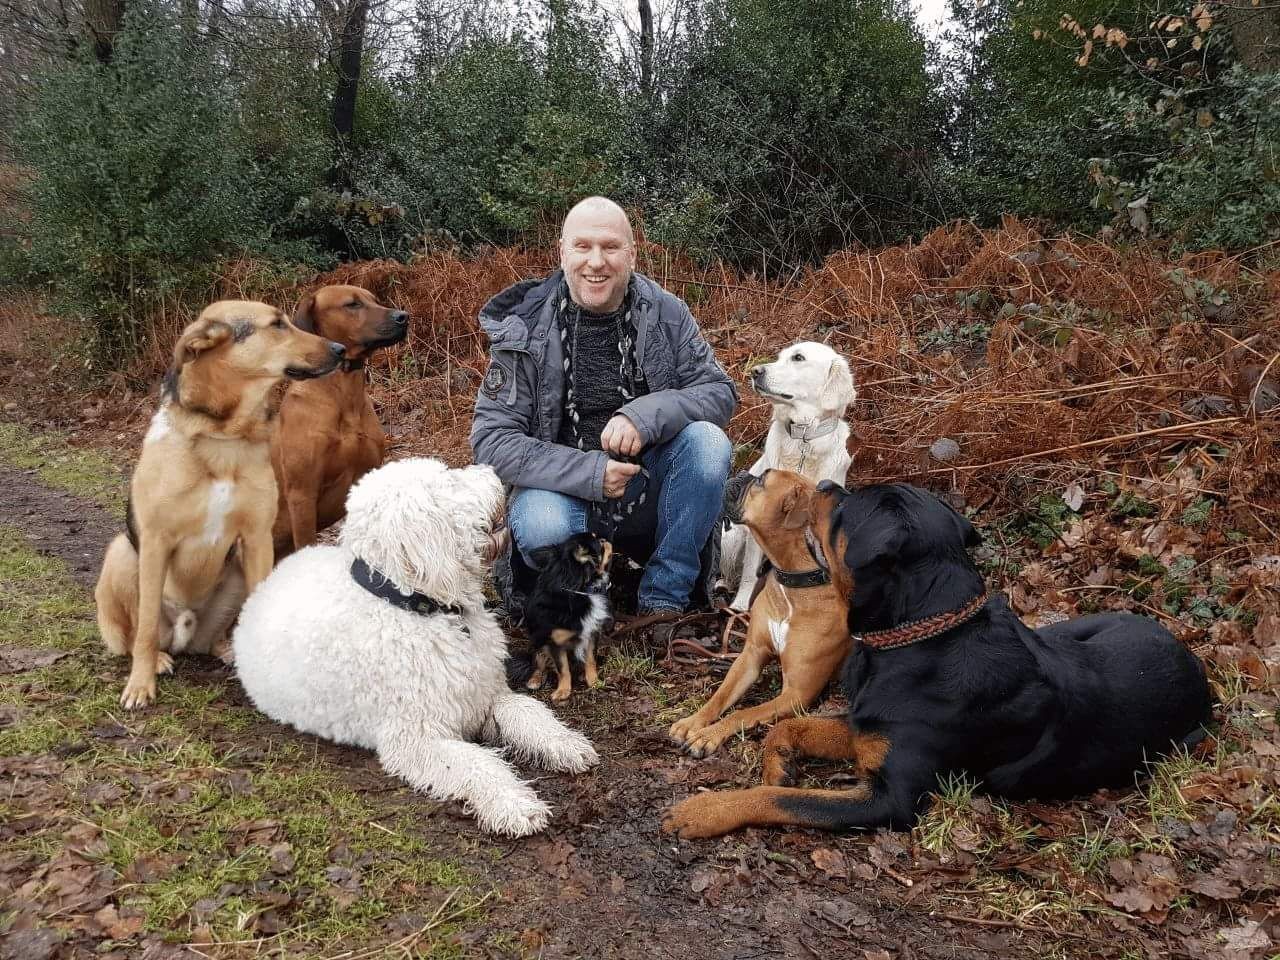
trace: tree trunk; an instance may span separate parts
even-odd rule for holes
[[[336,86],[332,104],[331,120],[334,132],[339,141],[348,139],[353,131],[355,110],[369,0],[352,0],[341,30]]]
[[[654,41],[652,10],[650,0],[638,0],[638,8],[640,24],[640,55],[641,89],[644,97],[651,97],[653,93],[653,63]]]
[[[125,8],[125,0],[86,0],[84,11],[86,25],[89,32],[96,58],[105,66],[111,62],[114,50],[114,42],[121,25]]]
[[[1280,70],[1280,5],[1271,0],[1265,0],[1256,7],[1251,6],[1248,0],[1237,0],[1225,6],[1223,11],[1240,61],[1252,72],[1271,72]]]

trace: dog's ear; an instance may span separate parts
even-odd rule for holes
[[[293,313],[292,320],[293,325],[306,332],[316,334],[315,293],[310,293],[298,305]]]
[[[832,360],[819,397],[820,406],[823,411],[841,411],[856,399],[856,392],[851,372],[847,362],[842,356],[835,356]]]
[[[964,548],[972,548],[981,544],[981,535],[967,518],[940,496],[927,491],[918,491],[919,495],[925,502],[925,515],[931,517],[931,521],[945,530],[948,523],[955,537]]]
[[[845,565],[852,571],[862,570],[875,565],[889,567],[898,560],[906,543],[908,534],[901,521],[890,510],[882,510],[875,513],[855,529],[847,532],[848,539],[845,555]]]
[[[793,489],[785,495],[783,502],[783,518],[782,525],[784,529],[791,530],[803,529],[811,523],[813,514],[811,501],[811,497],[807,491],[799,489]]]
[[[175,345],[173,359],[174,368],[179,369],[187,362],[231,339],[234,331],[227,323],[217,320],[208,320],[191,326],[184,332]]]

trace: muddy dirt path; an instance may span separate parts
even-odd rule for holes
[[[435,855],[451,858],[497,889],[499,897],[485,921],[467,933],[468,955],[725,960],[760,958],[933,958],[1022,957],[1040,952],[1040,935],[1029,931],[946,920],[938,912],[966,913],[964,906],[938,900],[935,880],[916,876],[903,839],[892,835],[835,838],[816,834],[749,831],[720,841],[674,842],[657,829],[664,807],[695,789],[749,785],[756,772],[729,758],[698,762],[679,756],[657,730],[652,674],[640,680],[605,677],[609,688],[593,696],[579,695],[563,712],[568,723],[586,732],[597,745],[603,762],[587,776],[542,778],[537,787],[558,811],[551,830],[542,837],[496,844],[480,836],[459,808],[431,803],[384,776],[371,754],[319,742],[266,721],[252,731],[209,730],[219,748],[244,744],[246,738],[294,738],[330,761],[354,789],[388,794],[388,802],[421,809],[421,830]],[[65,561],[78,583],[91,590],[102,552],[121,524],[95,504],[43,486],[29,471],[0,467],[0,523],[18,528],[37,550]],[[655,679],[679,687],[676,698],[709,687],[717,678],[678,674]],[[180,657],[180,673],[187,677],[227,678],[208,661]],[[230,704],[247,704],[238,684],[230,682],[223,700]]]

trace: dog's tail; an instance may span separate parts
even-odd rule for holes
[[[514,687],[523,687],[533,674],[535,670],[534,658],[531,652],[526,652],[521,654],[513,654],[508,656],[504,662],[508,684]]]

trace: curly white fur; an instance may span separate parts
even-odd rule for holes
[[[501,750],[477,745],[476,739],[503,745],[517,758],[553,771],[582,772],[599,761],[588,739],[562,725],[544,704],[508,690],[505,675],[506,638],[483,605],[484,549],[503,492],[488,466],[451,470],[435,459],[410,459],[389,464],[364,476],[351,490],[339,546],[312,546],[286,558],[246,602],[233,638],[236,670],[249,697],[264,714],[305,732],[376,751],[385,770],[438,799],[462,801],[486,830],[518,837],[538,831],[547,825],[551,810],[503,758]],[[348,570],[355,555],[399,585],[465,610],[463,615],[421,615],[401,609],[366,592],[353,581]]]

